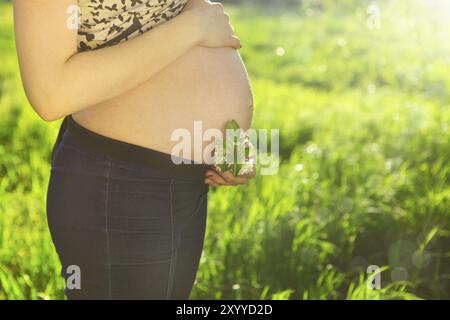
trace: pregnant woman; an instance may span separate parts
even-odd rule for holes
[[[23,84],[30,104],[46,122],[64,118],[53,152],[51,173],[47,198],[47,216],[51,235],[62,265],[62,274],[66,279],[66,296],[70,299],[187,299],[193,286],[203,246],[206,218],[208,188],[213,186],[245,184],[255,173],[235,177],[231,172],[218,172],[207,164],[186,156],[177,158],[191,161],[179,165],[172,151],[177,142],[172,140],[172,132],[184,128],[194,135],[194,121],[201,121],[203,130],[212,129],[224,130],[228,121],[234,118],[245,130],[250,126],[252,115],[252,94],[245,68],[237,51],[241,45],[221,4],[197,0],[14,0],[15,33]],[[72,27],[73,8],[79,9],[79,23]]]

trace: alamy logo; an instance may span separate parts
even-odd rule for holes
[[[191,158],[198,163],[214,164],[224,171],[227,169],[221,165],[243,165],[242,169],[246,169],[246,166],[254,166],[257,162],[260,166],[259,171],[261,175],[273,175],[278,172],[279,146],[279,129],[252,129],[244,130],[240,128],[238,123],[232,120],[228,123],[224,136],[221,130],[214,128],[203,130],[203,123],[200,119],[194,122],[194,128],[193,132],[185,128],[179,128],[173,131],[171,135],[171,140],[178,143],[172,148],[172,160],[174,164],[189,163]],[[203,143],[208,144],[203,149]],[[270,151],[267,149],[270,145]]]
[[[70,290],[75,290],[73,289],[80,290],[81,288],[81,270],[79,266],[75,265],[70,265],[69,267],[68,265],[66,272],[68,276],[66,282],[66,288]]]
[[[381,268],[375,265],[371,265],[367,268],[366,272],[368,275],[367,281],[366,282],[367,288],[373,290],[377,290],[381,289]]]
[[[367,28],[370,30],[377,30],[381,28],[381,13],[380,8],[376,5],[370,5],[367,9],[367,14],[368,16],[366,22]]]
[[[80,27],[80,8],[76,5],[71,5],[67,7],[67,13],[69,16],[66,23],[68,29],[71,30],[78,30]]]

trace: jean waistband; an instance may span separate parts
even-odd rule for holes
[[[203,179],[207,170],[211,169],[211,166],[207,164],[197,164],[192,161],[186,160],[180,164],[176,164],[172,161],[172,155],[162,152],[117,140],[98,134],[80,125],[70,115],[64,121],[62,130],[67,130],[76,143],[81,147],[89,150],[95,153],[99,153],[108,157],[125,162],[144,166],[148,166],[163,171],[173,177]],[[173,156],[176,160],[181,158]]]

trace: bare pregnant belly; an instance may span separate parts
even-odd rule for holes
[[[197,129],[201,123],[203,132],[208,129],[218,129],[223,132],[228,120],[234,119],[246,130],[251,124],[253,110],[252,95],[251,89],[245,68],[240,56],[236,50],[229,48],[216,48],[194,47],[177,60],[142,85],[116,98],[74,114],[73,118],[81,125],[104,136],[171,154],[173,148],[178,142],[171,139],[172,133],[177,129],[183,128],[188,130],[193,138],[194,132],[194,121],[197,121]],[[203,147],[208,143],[204,142]]]

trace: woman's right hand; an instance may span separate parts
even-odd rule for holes
[[[239,38],[235,36],[233,28],[230,23],[230,18],[225,12],[222,4],[217,2],[212,2],[204,0],[189,0],[185,7],[184,12],[188,12],[189,11],[194,14],[195,20],[200,31],[201,37],[198,45],[202,46],[215,48],[220,47],[232,47],[236,49],[241,49],[241,44]]]

